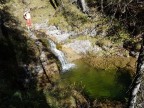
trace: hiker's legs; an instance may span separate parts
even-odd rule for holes
[[[32,27],[32,23],[31,19],[27,19],[26,23],[27,23],[28,30],[30,30]]]

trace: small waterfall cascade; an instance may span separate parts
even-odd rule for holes
[[[58,58],[61,64],[62,70],[62,72],[65,72],[66,70],[70,70],[69,69],[74,67],[75,65],[76,64],[68,63],[68,62],[65,57],[64,53],[56,48],[56,44],[51,40],[49,39],[48,41],[50,45],[50,49],[54,55]]]

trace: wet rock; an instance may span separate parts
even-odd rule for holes
[[[78,54],[73,50],[65,45],[63,45],[62,48],[62,50],[65,54],[68,61],[71,62],[81,58],[82,56]]]
[[[70,36],[74,35],[74,33],[70,33],[66,32],[63,31],[58,29],[58,27],[54,26],[48,26],[48,24],[36,24],[34,25],[36,30],[38,30],[43,29],[47,35],[49,35],[53,37],[56,37],[54,38],[58,41],[56,42],[63,42],[69,38]]]

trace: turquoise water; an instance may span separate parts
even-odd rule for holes
[[[128,90],[128,86],[129,86],[131,82],[131,78],[128,71],[124,69],[110,69],[106,70],[102,69],[97,69],[93,67],[92,67],[85,63],[81,61],[76,63],[77,67],[78,68],[73,69],[70,71],[63,74],[62,73],[62,78],[64,82],[72,84],[74,84],[80,89],[81,89],[83,85],[84,88],[83,91],[85,94],[87,96],[92,99],[96,99],[94,98],[101,99],[108,99],[121,100],[127,97],[126,91]]]

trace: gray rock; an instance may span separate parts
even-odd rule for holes
[[[45,52],[42,51],[41,55],[40,56],[41,61],[43,62],[47,60],[45,53]]]
[[[77,52],[75,53],[82,54],[86,54],[91,48],[91,44],[89,40],[76,40],[73,42],[66,45],[71,48],[75,51]]]
[[[73,31],[69,32],[70,36],[77,36],[77,33]]]
[[[109,50],[109,47],[105,46],[102,46],[102,49],[106,51]]]
[[[105,32],[104,30],[101,34],[101,36],[105,37],[107,34],[106,30]]]
[[[82,35],[88,35],[89,34],[89,30],[87,29],[85,29],[82,33]]]
[[[46,21],[45,23],[38,23],[34,24],[35,30],[44,29],[48,29],[48,25]]]
[[[22,3],[26,5],[30,4],[31,2],[31,0],[22,0]]]
[[[90,36],[95,37],[97,35],[97,31],[95,29],[91,31]]]
[[[58,30],[56,26],[49,26],[48,29],[49,31]]]
[[[35,70],[36,73],[43,73],[44,72],[42,66],[41,65],[37,65],[34,70]]]
[[[34,39],[32,40],[37,40],[38,39],[34,33],[30,31],[29,32],[29,38]]]
[[[96,45],[92,48],[92,52],[94,53],[98,53],[96,52],[102,51],[102,48]]]
[[[131,51],[130,50],[129,54],[134,57],[138,58],[139,54],[139,52]]]

